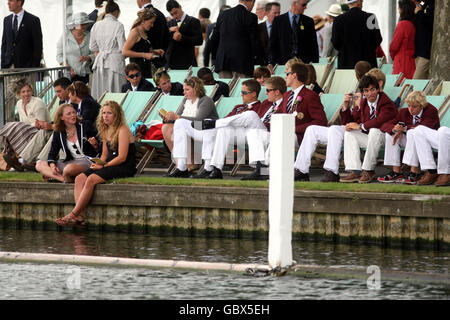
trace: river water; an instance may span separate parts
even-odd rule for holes
[[[436,251],[432,249],[417,249],[384,248],[377,245],[345,244],[305,241],[293,241],[293,259],[303,265],[339,266],[349,268],[377,265],[381,271],[381,289],[375,290],[368,288],[366,279],[344,279],[306,278],[294,275],[257,278],[242,274],[222,272],[190,271],[171,269],[151,269],[83,266],[50,264],[14,263],[0,263],[0,299],[275,299],[450,299],[450,288],[449,284],[383,280],[383,270],[447,274],[450,260],[448,251]],[[0,230],[0,251],[106,256],[149,259],[168,259],[193,261],[266,264],[268,240],[170,236],[141,235],[118,233],[38,231],[34,230]],[[69,281],[74,274],[79,276],[75,285]]]

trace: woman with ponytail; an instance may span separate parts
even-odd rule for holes
[[[123,46],[122,54],[126,57],[130,57],[130,62],[135,62],[140,66],[144,78],[152,78],[151,65],[151,60],[164,56],[164,50],[160,49],[153,49],[152,45],[147,36],[147,32],[152,28],[156,18],[156,14],[154,10],[150,8],[144,8],[138,12],[138,18],[134,23],[124,47]]]
[[[90,46],[90,50],[94,52],[96,56],[93,67],[92,95],[95,99],[99,99],[102,94],[106,91],[113,92],[121,92],[122,86],[126,83],[125,72],[125,59],[122,54],[122,49],[125,43],[125,33],[123,24],[117,20],[120,14],[120,9],[117,3],[112,0],[108,0],[105,10],[105,16],[103,20],[95,23],[91,31]]]

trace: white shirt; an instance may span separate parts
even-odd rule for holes
[[[275,105],[273,105],[273,102],[271,108],[268,109],[268,110],[261,119],[264,120],[268,115],[273,113],[274,108],[278,107],[281,103],[283,99],[284,98],[281,98],[275,102]]]
[[[12,20],[12,26],[14,29],[14,16],[17,15],[18,26],[18,30],[20,29],[21,23],[23,19],[25,10],[23,9],[17,14],[13,13]]]
[[[67,141],[67,146],[69,151],[72,155],[75,160],[77,159],[81,159],[85,158],[81,150],[80,143],[79,145],[78,139],[76,142],[72,142],[68,140]],[[75,144],[76,148],[73,147]],[[77,152],[78,150],[78,154]]]
[[[186,99],[183,112],[181,116],[186,117],[192,117],[192,118],[196,117],[198,106],[199,97],[198,99],[197,97],[194,103],[192,103],[192,100],[188,99]]]

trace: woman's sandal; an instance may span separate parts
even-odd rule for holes
[[[81,220],[76,220],[75,227],[84,228],[86,227],[86,221],[83,219],[79,219]]]
[[[72,212],[62,218],[58,218],[56,221],[57,224],[63,227],[73,226],[76,225],[79,220],[77,220],[75,214]]]

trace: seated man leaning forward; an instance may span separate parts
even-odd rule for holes
[[[97,151],[91,144],[89,140],[95,139],[96,131],[92,130],[92,127],[80,123],[80,118],[77,117],[76,111],[71,104],[61,104],[55,113],[54,118],[54,131],[52,141],[51,149],[48,157],[48,161],[37,161],[36,169],[46,177],[62,182],[73,182],[74,177],[88,169],[92,165],[86,156],[93,157],[97,155]],[[56,160],[61,149],[65,155],[64,159]],[[94,145],[97,145],[95,140]]]
[[[194,140],[194,152],[201,147],[202,158],[205,162],[204,169],[192,178],[210,178],[214,168],[211,163],[216,140],[217,128],[211,128],[202,130],[202,121],[194,122],[187,119],[178,119],[174,125],[174,140],[173,157],[177,163],[177,168],[171,176],[184,177],[188,177],[186,162],[188,158],[189,148],[188,149],[189,136]],[[261,87],[256,80],[249,79],[243,82],[241,94],[243,103],[235,106],[231,112],[223,119],[218,120],[214,123],[219,126],[225,121],[228,125],[245,126],[253,117],[258,119],[263,115],[267,108],[258,101],[258,97]],[[214,122],[210,119],[209,123]]]
[[[347,122],[345,129],[344,140],[344,159],[346,171],[357,171],[364,170],[361,174],[354,172],[350,173],[347,177],[340,179],[340,182],[349,182],[370,183],[375,177],[374,171],[379,150],[384,144],[384,134],[380,129],[383,124],[395,118],[397,114],[397,109],[393,101],[387,95],[380,91],[379,82],[374,77],[366,75],[362,77],[359,83],[359,89],[365,97],[362,101],[359,108],[354,108],[352,112],[348,109],[341,113],[341,117]],[[366,148],[363,165],[361,166],[360,148]]]
[[[250,165],[255,166],[254,171],[248,175],[243,177],[242,180],[266,180],[268,176],[261,172],[261,168],[267,165],[266,156],[266,152],[269,141],[270,121],[273,114],[282,111],[283,95],[286,91],[286,82],[280,77],[273,77],[266,80],[266,92],[268,97],[257,110],[248,111],[229,117],[215,121],[203,121],[203,128],[217,127],[217,133],[211,163],[213,171],[207,178],[214,179],[222,179],[222,171],[229,144],[234,142],[234,137],[236,137],[238,142],[238,147],[243,146],[246,138],[248,147]],[[251,86],[242,89],[242,94],[248,93],[244,89],[250,90]],[[244,152],[244,148],[242,148],[242,153]]]
[[[140,67],[137,63],[132,62],[125,67],[125,71],[127,82],[123,85],[121,90],[123,93],[128,91],[156,91],[156,88],[150,82],[143,78],[143,74]]]
[[[410,184],[417,182],[420,170],[417,166],[419,160],[415,145],[414,139],[409,138],[418,131],[414,130],[419,126],[424,126],[436,132],[440,125],[438,111],[435,107],[427,102],[426,97],[421,91],[415,91],[410,93],[406,99],[409,108],[401,108],[396,117],[392,120],[382,125],[381,129],[385,134],[385,144],[384,165],[393,167],[390,173],[377,179],[379,182],[388,183],[398,182]],[[411,165],[411,172],[405,177],[402,172],[401,167],[401,147],[405,148],[403,160]]]

